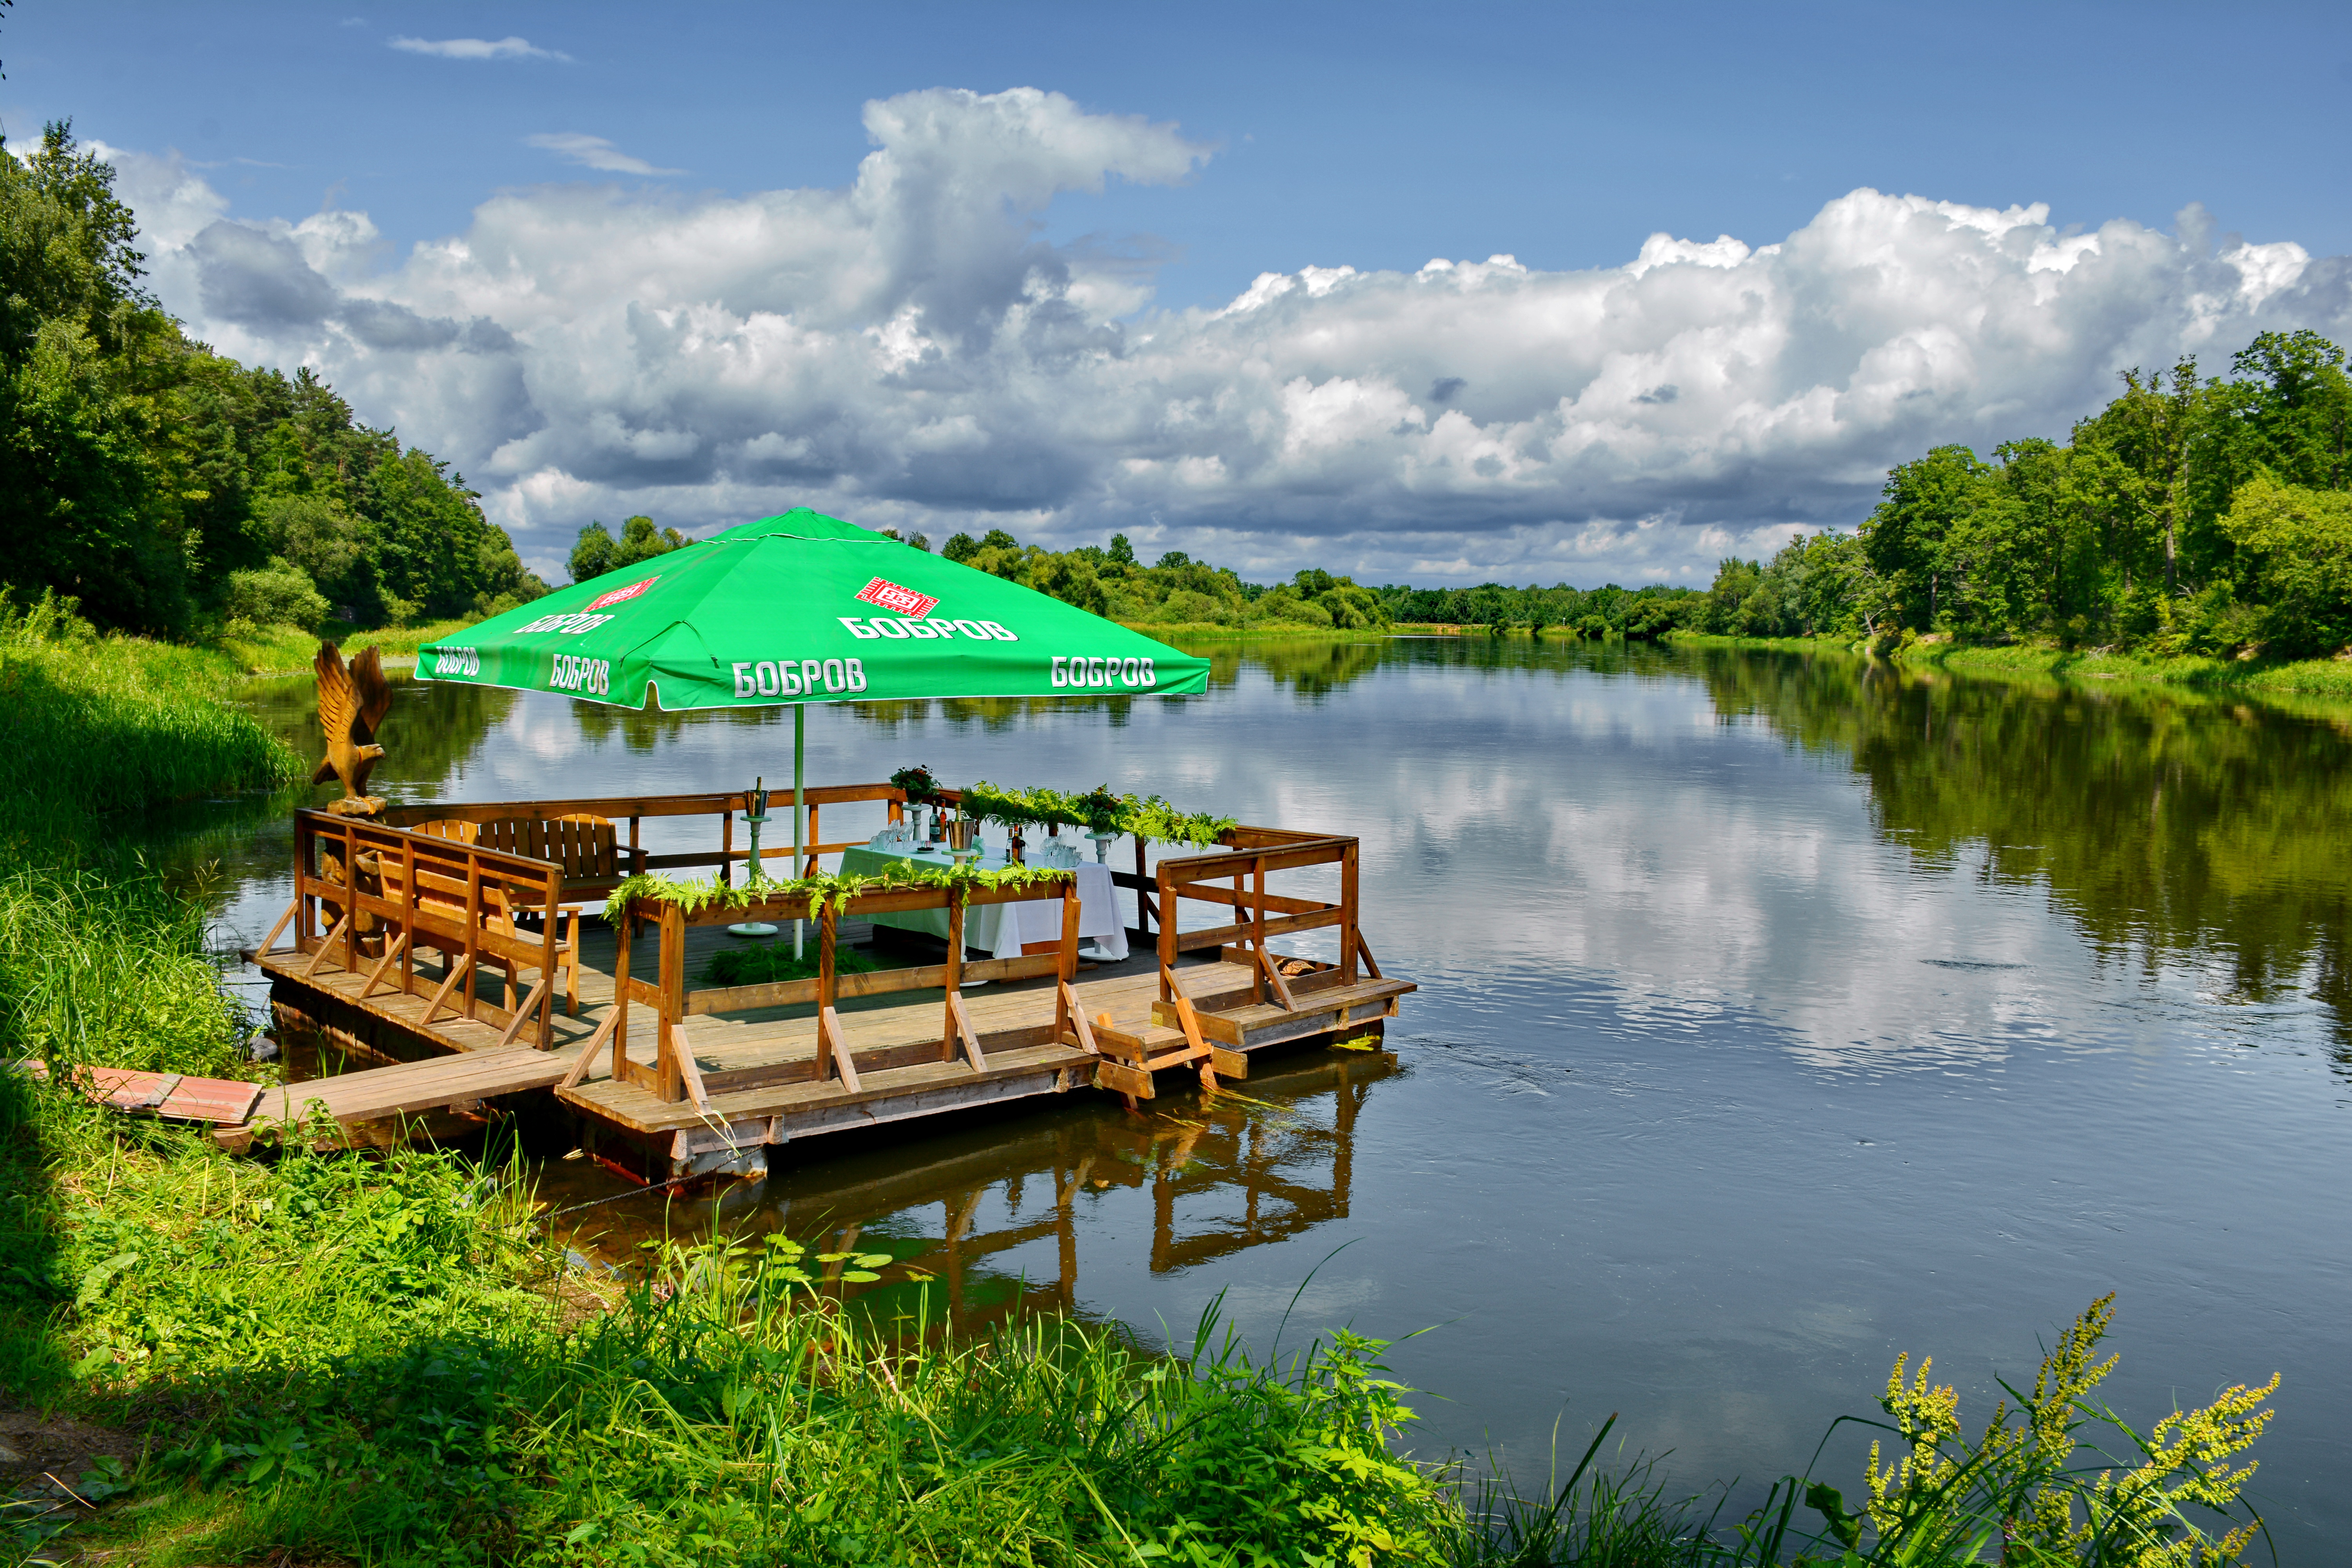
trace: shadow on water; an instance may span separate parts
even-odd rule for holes
[[[1349,1218],[1353,1195],[1356,1125],[1374,1086],[1398,1073],[1397,1058],[1387,1051],[1325,1049],[1264,1058],[1238,1092],[1163,1098],[1138,1115],[1090,1100],[1048,1113],[980,1119],[960,1130],[919,1140],[868,1138],[863,1147],[829,1139],[797,1161],[787,1152],[766,1180],[679,1202],[632,1190],[583,1160],[555,1162],[542,1168],[541,1196],[557,1208],[593,1204],[557,1224],[570,1245],[602,1266],[625,1268],[659,1242],[783,1233],[822,1253],[888,1254],[877,1281],[845,1286],[840,1261],[825,1267],[825,1289],[885,1321],[921,1320],[943,1332],[970,1333],[1039,1309],[1091,1318],[1079,1281],[1082,1234],[1101,1232],[1108,1205],[1148,1203],[1148,1242],[1117,1226],[1120,1248],[1138,1244],[1150,1274],[1175,1274]]]

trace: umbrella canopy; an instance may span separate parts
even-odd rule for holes
[[[419,679],[553,691],[620,707],[671,710],[963,697],[1196,694],[1204,691],[1210,663],[1031,590],[805,509],[796,509],[562,590],[420,648]]]

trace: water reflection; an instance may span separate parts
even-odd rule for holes
[[[1263,1346],[1311,1275],[1295,1321],[1391,1334],[1446,1325],[1396,1349],[1400,1374],[1428,1388],[1426,1447],[1516,1450],[1539,1472],[1554,1420],[1622,1410],[1633,1446],[1669,1449],[1690,1484],[1801,1468],[1832,1416],[1866,1409],[1896,1348],[1934,1352],[1973,1410],[2031,1360],[2032,1337],[2120,1289],[2126,1362],[2104,1391],[2147,1421],[2188,1390],[2286,1370],[2290,1392],[2262,1450],[2273,1524],[2319,1542],[2352,1534],[2352,1507],[2320,1479],[2352,1467],[2352,1333],[2337,1306],[2352,1290],[2345,967],[2352,745],[2338,718],[2135,690],[2041,690],[1929,679],[1846,660],[1517,638],[1206,645],[1215,673],[1202,698],[874,704],[810,715],[809,775],[830,783],[928,762],[953,779],[1135,790],[1255,821],[1360,834],[1367,931],[1385,967],[1421,983],[1388,1038],[1398,1056],[1287,1095],[1268,1062],[1242,1089],[1301,1111],[1296,1130],[1167,1099],[1139,1125],[1080,1096],[1013,1117],[853,1150],[812,1140],[747,1205],[746,1223],[893,1254],[878,1309],[917,1299],[970,1324],[1041,1303],[1128,1325],[1188,1324],[1212,1296]],[[782,713],[632,716],[555,697],[400,684],[381,786],[399,799],[677,792],[789,776],[792,727]],[[188,840],[219,858],[223,931],[257,939],[288,900],[285,813],[243,803]],[[662,1223],[658,1196],[579,1215],[616,1257]],[[261,710],[310,748],[306,681],[263,694]],[[606,1195],[584,1161],[550,1165],[551,1200]],[[733,1219],[677,1206],[679,1224]]]
[[[1106,1223],[1108,1208],[1130,1200],[1148,1205],[1148,1270],[1160,1276],[1221,1261],[1251,1247],[1299,1237],[1350,1214],[1356,1124],[1373,1086],[1398,1072],[1396,1057],[1384,1051],[1331,1050],[1259,1059],[1244,1092],[1154,1101],[1150,1114],[1135,1115],[1097,1105],[929,1139],[911,1163],[902,1145],[779,1160],[771,1178],[695,1203],[664,1205],[656,1194],[635,1195],[583,1162],[550,1166],[541,1194],[555,1207],[615,1198],[571,1220],[564,1239],[610,1266],[623,1266],[660,1237],[791,1236],[816,1252],[887,1253],[892,1258],[876,1283],[844,1286],[840,1263],[824,1266],[825,1290],[886,1320],[919,1320],[943,1332],[969,1332],[1037,1309],[1097,1317],[1080,1284],[1082,1245],[1132,1249],[1138,1237]]]
[[[1990,882],[2044,887],[2100,956],[2152,969],[2162,952],[2215,958],[2226,967],[2225,995],[2258,1005],[2305,994],[2329,1009],[2341,1064],[2352,1068],[2352,755],[2341,722],[2146,689],[2055,688],[2039,693],[1835,659],[1768,659],[1709,651],[1695,661],[1719,716],[1759,718],[1805,748],[1844,760],[1868,783],[1874,826],[1927,868],[1975,864]]]

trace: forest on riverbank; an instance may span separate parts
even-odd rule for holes
[[[1942,446],[1890,471],[1879,505],[1853,534],[1799,537],[1767,562],[1725,560],[1689,630],[1748,637],[1832,636],[1892,647],[1926,636],[1990,644],[2034,638],[2064,649],[2104,647],[2162,657],[2293,659],[2331,656],[2352,643],[2352,389],[2340,347],[2308,331],[2263,333],[2231,359],[2231,377],[2202,377],[2193,357],[2160,375],[2126,372],[2124,391],[2102,411],[2077,423],[2064,445],[2034,437],[2002,443],[1987,461],[1964,446]]]
[[[188,338],[145,287],[134,213],[114,195],[114,169],[56,123],[27,151],[0,147],[0,582],[21,606],[48,592],[75,600],[96,625],[188,641],[255,635],[271,626],[363,628],[494,613],[545,592],[459,477],[433,455],[357,421],[350,405],[310,372],[248,368]]]

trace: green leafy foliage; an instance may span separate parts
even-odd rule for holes
[[[716,950],[701,971],[700,978],[707,986],[728,987],[815,978],[819,971],[818,952],[814,945],[806,946],[803,956],[796,958],[786,942],[761,942]],[[834,959],[837,973],[871,973],[880,967],[872,956],[846,944],[836,944]]]
[[[2233,379],[2201,378],[2192,359],[2160,375],[2126,373],[2123,393],[2101,412],[2078,423],[2064,446],[2037,438],[2003,443],[1987,462],[1965,447],[1942,447],[1889,471],[1880,503],[1854,536],[1799,538],[1767,563],[1726,560],[1693,630],[1742,636],[1867,637],[1886,651],[1907,646],[1906,636],[1995,642],[2021,637],[2164,655],[2289,658],[2331,654],[2352,644],[2352,531],[2343,499],[2352,485],[2352,392],[2339,348],[2312,331],[2264,332],[2231,360]]]
[[[1386,627],[1391,618],[1381,593],[1315,568],[1302,570],[1287,582],[1270,585],[1244,583],[1235,572],[1193,561],[1182,552],[1169,552],[1150,567],[1138,563],[1125,536],[1115,536],[1108,550],[1092,545],[1058,552],[1022,543],[1001,528],[978,538],[961,532],[948,539],[941,552],[949,559],[1025,586],[1105,617],[1139,626],[1193,625],[1269,630]]]
[[[619,922],[633,901],[667,902],[690,913],[714,908],[741,910],[754,905],[804,907],[807,918],[816,919],[828,902],[839,912],[856,893],[919,888],[948,889],[966,899],[973,891],[1027,888],[1073,879],[1070,869],[1018,863],[991,869],[966,861],[937,865],[900,861],[876,874],[823,872],[792,880],[729,885],[717,880],[678,881],[652,873],[626,878],[611,894],[604,910],[608,921]]]
[[[640,563],[688,543],[687,536],[676,528],[660,529],[650,517],[640,515],[628,518],[617,541],[602,521],[591,521],[581,529],[567,563],[572,582],[577,583]]]
[[[1186,843],[1202,847],[1217,844],[1238,825],[1234,818],[1179,812],[1160,796],[1117,795],[1104,784],[1083,794],[1067,794],[1042,786],[1025,789],[997,786],[982,780],[961,790],[962,810],[973,817],[1013,826],[1057,825],[1083,826],[1091,831],[1128,833],[1152,842]]]
[[[47,595],[21,608],[0,588],[0,835],[17,864],[45,864],[89,832],[97,816],[170,801],[294,784],[308,773],[305,763],[250,714],[226,700],[238,675],[230,660],[215,653],[117,635],[100,636],[76,613],[75,602]]]
[[[295,584],[297,574],[327,605],[362,626],[487,611],[545,592],[448,465],[355,421],[351,409],[311,373],[248,369],[187,339],[143,287],[134,215],[113,193],[114,169],[57,123],[25,154],[0,149],[0,582],[28,600],[47,589],[75,597],[100,626],[184,637],[215,631],[225,617],[316,608]]]

